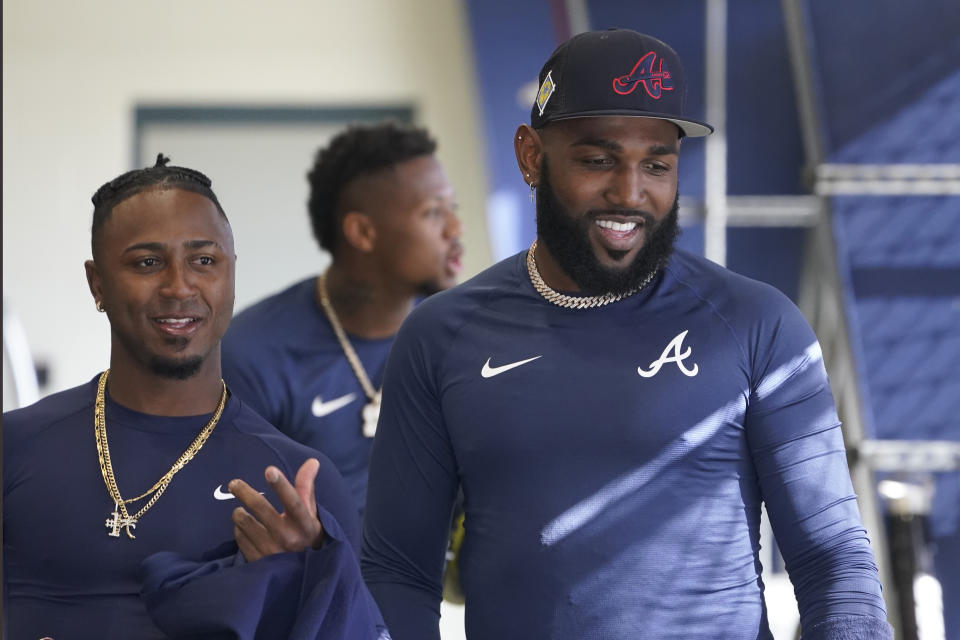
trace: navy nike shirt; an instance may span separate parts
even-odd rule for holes
[[[765,502],[798,599],[805,638],[890,638],[876,567],[851,485],[840,428],[817,340],[796,307],[772,287],[737,275],[699,257],[678,250],[651,285],[625,300],[598,309],[564,309],[547,302],[532,286],[525,265],[526,252],[503,261],[464,284],[424,301],[402,327],[387,365],[383,408],[372,454],[361,566],[395,640],[438,639],[439,600],[450,513],[459,486],[464,494],[465,535],[460,558],[467,635],[473,640],[548,639],[720,638],[734,640],[769,638],[758,555],[761,502]]]
[[[155,505],[143,515],[133,532],[136,538],[110,537],[105,523],[115,509],[101,475],[94,435],[94,405],[97,383],[96,377],[90,383],[47,397],[33,405],[3,414],[4,440],[3,565],[6,632],[10,638],[165,638],[151,620],[141,596],[141,563],[155,552],[172,552],[183,558],[199,559],[208,551],[233,540],[232,511],[239,503],[225,496],[227,482],[237,477],[245,480],[282,509],[263,476],[266,466],[275,465],[291,479],[305,459],[316,456],[322,461],[315,485],[317,502],[323,509],[328,534],[335,536],[346,561],[355,563],[359,544],[359,522],[353,502],[339,473],[328,459],[281,434],[236,398],[230,397],[215,429],[192,461],[179,471]],[[130,498],[150,488],[190,444],[212,415],[165,417],[142,414],[119,405],[107,397],[106,426],[113,467],[121,495]]]
[[[222,354],[224,377],[236,395],[272,424],[292,438],[322,452],[332,460],[346,481],[358,510],[362,511],[365,502],[369,459],[372,440],[362,435],[362,411],[368,400],[315,296],[316,277],[311,277],[261,301],[239,313],[234,319],[223,341]],[[394,338],[371,340],[350,336],[350,340],[375,388],[381,388],[385,363]]]

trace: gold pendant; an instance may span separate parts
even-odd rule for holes
[[[131,528],[136,528],[136,519],[130,516],[125,517],[119,513],[119,505],[115,503],[115,510],[111,513],[112,517],[107,519],[105,525],[109,530],[108,535],[112,537],[119,537],[121,528],[125,529],[127,535],[131,540],[136,538],[131,532]]]
[[[365,438],[373,438],[375,435],[380,412],[380,393],[377,393],[374,399],[369,402],[362,410],[363,426],[362,432]]]

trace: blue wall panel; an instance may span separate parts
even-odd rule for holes
[[[921,97],[923,92],[960,66],[960,3],[955,0],[843,0],[807,0],[810,36],[819,82],[819,99],[822,105],[828,154],[839,149]]]

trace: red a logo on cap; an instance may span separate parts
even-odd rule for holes
[[[663,62],[662,57],[658,62],[656,53],[651,51],[639,59],[629,74],[617,77],[613,81],[613,90],[619,94],[624,95],[631,94],[640,83],[644,88],[650,98],[657,99],[661,98],[661,90],[668,91],[673,91],[672,78],[670,71],[663,68]],[[656,69],[653,68],[656,62]]]

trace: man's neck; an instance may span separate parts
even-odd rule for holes
[[[369,339],[387,338],[395,335],[403,321],[412,309],[416,295],[409,289],[373,276],[361,276],[334,263],[326,272],[326,287],[330,302],[339,321],[346,332],[352,335]]]
[[[219,359],[217,355],[215,366],[206,362],[196,374],[185,380],[181,380],[159,376],[136,366],[128,366],[111,358],[111,369],[107,384],[107,390],[112,400],[125,407],[145,414],[167,416],[186,416],[207,414],[215,411],[222,392]]]

